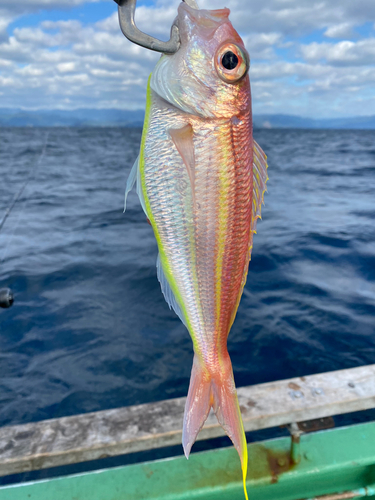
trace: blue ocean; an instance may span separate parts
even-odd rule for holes
[[[193,356],[192,342],[184,326],[165,302],[156,275],[157,248],[152,230],[145,217],[135,194],[129,195],[127,212],[123,213],[124,190],[127,176],[138,153],[142,129],[120,128],[1,128],[0,133],[0,221],[20,189],[25,186],[0,232],[0,287],[10,287],[16,296],[13,308],[0,310],[0,426],[12,425],[183,396],[187,393]],[[237,386],[241,386],[375,363],[375,131],[262,129],[253,131],[255,138],[269,157],[269,181],[261,220],[258,224],[246,287],[229,339],[229,348]]]

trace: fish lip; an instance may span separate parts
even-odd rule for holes
[[[230,9],[226,8],[210,10],[206,9],[195,9],[191,7],[185,2],[181,2],[178,8],[179,11],[184,9],[196,22],[201,18],[203,13],[207,17],[216,22],[224,21],[225,22],[229,21]]]

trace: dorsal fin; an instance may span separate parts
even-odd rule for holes
[[[230,326],[232,326],[236,313],[243,291],[246,281],[248,270],[248,264],[251,258],[251,254],[253,245],[253,236],[256,231],[256,227],[257,219],[261,217],[261,206],[264,200],[264,194],[266,190],[266,183],[268,179],[267,170],[268,167],[267,162],[267,158],[261,147],[254,140],[253,151],[253,200],[251,226],[248,251],[248,257],[245,263],[240,291],[237,299],[237,303],[231,318]]]
[[[268,179],[267,170],[268,167],[267,162],[267,158],[261,147],[257,143],[254,139],[253,154],[253,202],[252,213],[251,230],[254,234],[256,231],[256,227],[257,219],[261,217],[261,206],[264,201],[264,194],[266,190],[266,183]]]
[[[193,130],[192,125],[188,124],[183,127],[178,129],[168,129],[169,134],[179,153],[185,165],[190,181],[191,186],[194,205],[195,205],[195,158],[193,138]]]

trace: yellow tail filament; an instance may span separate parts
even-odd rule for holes
[[[248,458],[247,445],[245,448],[245,452],[243,458],[243,460],[241,460],[242,471],[243,475],[243,485],[244,489],[245,499],[248,500],[248,497],[246,485],[247,472],[248,464]]]

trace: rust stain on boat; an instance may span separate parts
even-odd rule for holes
[[[301,390],[301,387],[297,384],[293,382],[290,382],[288,385],[289,388],[293,390]]]
[[[294,465],[291,460],[290,453],[282,451],[277,451],[266,449],[267,459],[269,467],[269,470],[271,478],[271,483],[273,484],[278,482],[279,476],[283,473],[288,472]]]
[[[290,450],[274,450],[266,447],[260,444],[251,444],[251,454],[249,457],[249,471],[248,480],[262,483],[273,484],[277,483],[281,474],[286,473],[297,466],[291,462]],[[241,474],[237,467],[237,461],[234,455],[221,464],[219,468],[216,466],[213,470],[206,466],[200,472],[199,479],[193,483],[195,488],[224,487],[229,484],[237,483],[241,483]]]

